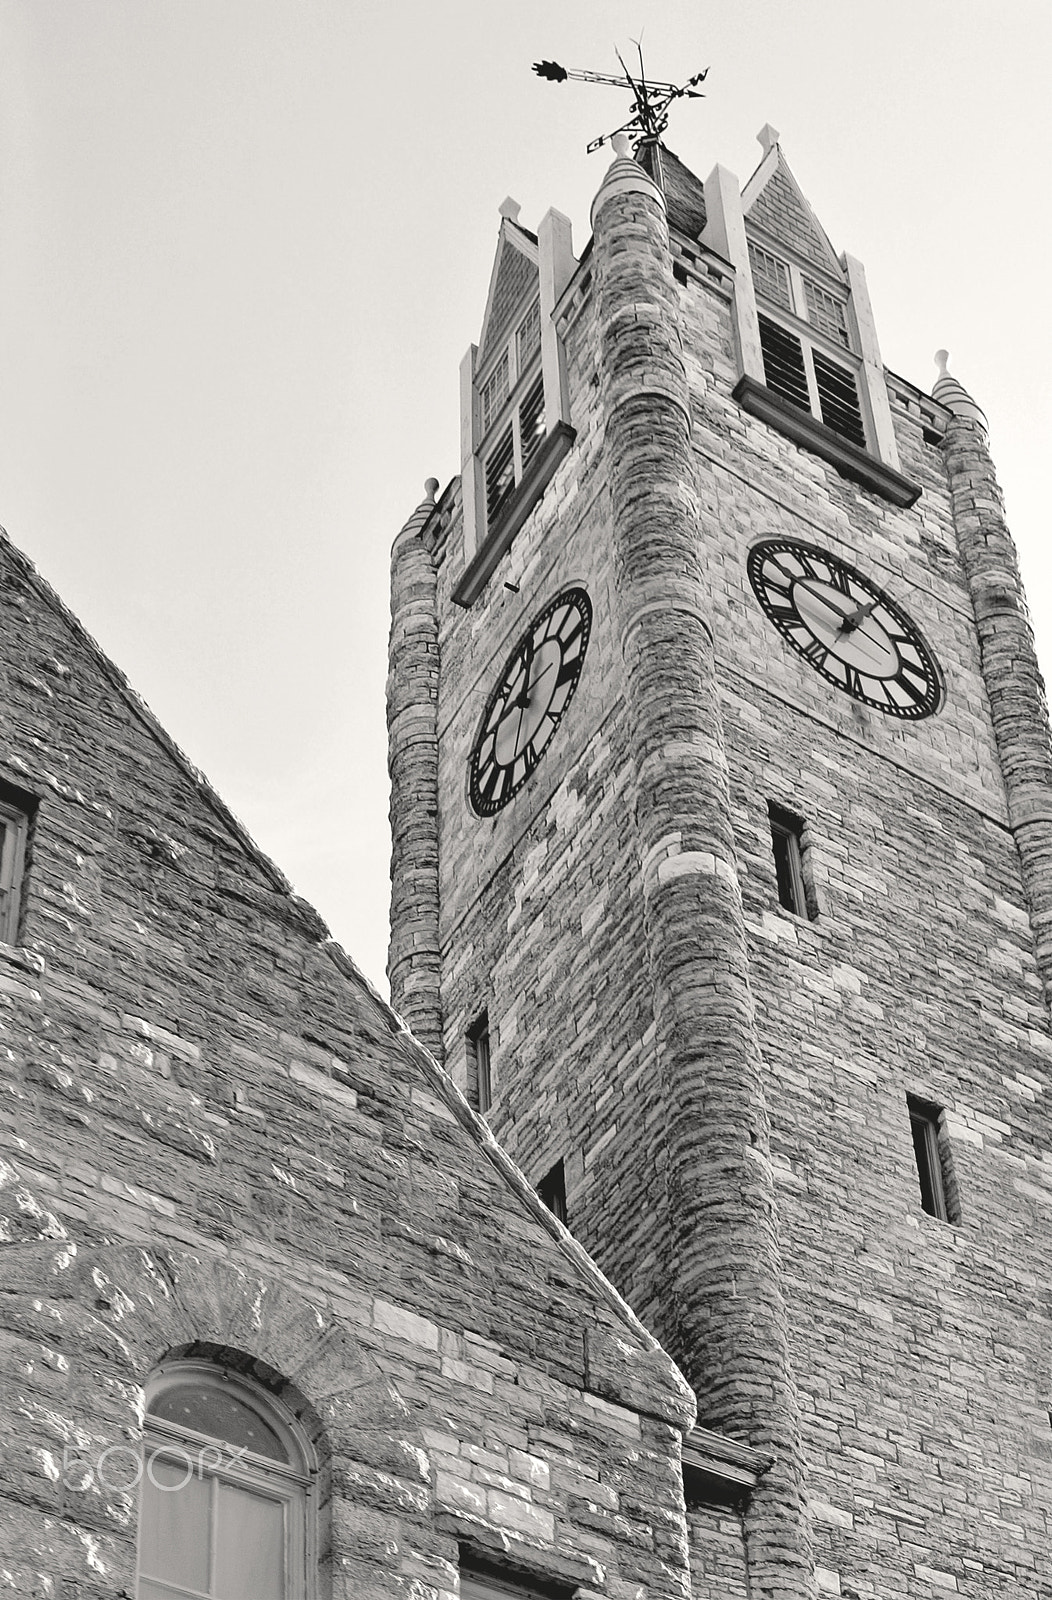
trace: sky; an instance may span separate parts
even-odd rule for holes
[[[761,154],[754,136],[768,121],[834,245],[864,261],[885,364],[930,390],[937,347],[986,413],[1046,673],[1052,672],[1052,569],[1044,491],[1052,436],[1051,340],[1044,123],[1052,56],[1052,7],[1042,0],[737,0],[732,6],[664,0],[535,0],[527,7],[386,0],[0,0],[0,521],[125,673],[189,757],[384,994],[389,851],[384,703],[390,544],[434,475],[443,486],[459,469],[458,365],[480,330],[502,199],[515,197],[529,227],[553,204],[572,218],[577,254],[588,239],[588,208],[610,156],[584,147],[628,115],[627,95],[613,88],[541,82],[529,69],[541,57],[607,73],[641,39],[650,75],[679,82],[707,67],[706,99],[676,105],[665,141],[702,177],[719,161],[745,181]]]

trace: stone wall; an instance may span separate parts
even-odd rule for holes
[[[422,1047],[405,1032],[169,741],[33,571],[6,543],[0,549],[0,771],[38,797],[19,945],[0,948],[3,1110],[0,1342],[3,1352],[0,1582],[14,1594],[84,1599],[133,1593],[136,1497],[98,1469],[102,1451],[139,1441],[143,1384],[164,1355],[197,1352],[249,1372],[284,1396],[309,1427],[325,1462],[320,1596],[453,1596],[462,1551],[494,1559],[567,1597],[576,1590],[683,1596],[687,1561],[678,1443],[694,1405],[674,1367],[540,1204]]]
[[[727,759],[737,881],[743,903],[778,1205],[791,1364],[801,1411],[818,1587],[826,1593],[1000,1596],[1048,1592],[1052,1370],[1046,1315],[1052,1285],[1049,1025],[969,584],[958,543],[944,456],[931,424],[947,417],[899,382],[892,397],[900,464],[924,492],[913,508],[899,510],[743,412],[730,396],[739,375],[725,267],[694,247],[677,264],[707,614],[711,622]],[[493,1031],[496,1098],[489,1121],[533,1179],[564,1158],[571,1226],[656,1332],[674,1339],[677,1260],[663,1216],[669,1157],[665,1085],[645,939],[643,878],[634,841],[639,795],[613,586],[610,425],[600,394],[593,256],[586,255],[562,311],[576,444],[475,606],[464,612],[448,598],[463,565],[453,521],[440,566],[439,852],[443,1027],[450,1070],[466,1084],[465,1027],[485,1004]],[[820,545],[857,567],[905,608],[937,655],[946,686],[939,714],[911,724],[862,707],[815,674],[766,621],[749,588],[744,559],[756,540],[777,534]],[[492,822],[473,818],[466,801],[466,758],[491,681],[531,615],[567,582],[582,582],[594,600],[593,638],[577,695],[531,784]],[[938,1104],[961,1217],[945,1223],[922,1212],[905,1096]],[[767,801],[804,816],[819,915],[813,923],[782,910],[777,899]]]

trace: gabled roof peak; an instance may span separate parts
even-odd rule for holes
[[[747,219],[773,239],[780,240],[806,259],[837,277],[844,275],[842,265],[833,246],[803,193],[780,147],[778,131],[766,123],[757,136],[764,151],[763,157],[742,191],[743,210]]]

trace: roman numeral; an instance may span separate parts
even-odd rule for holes
[[[822,667],[829,653],[828,648],[818,638],[811,638],[809,642],[802,650],[804,657],[816,667]]]
[[[784,584],[780,584],[776,578],[768,571],[764,572],[765,581],[789,592],[793,584],[798,581],[799,575],[783,565],[781,559],[775,554],[767,557],[767,568],[773,567],[785,580]]]
[[[504,770],[495,764],[491,764],[479,777],[479,791],[482,799],[486,804],[491,803],[498,797],[503,787]]]
[[[853,598],[853,593],[848,573],[841,566],[832,566],[831,571],[831,577],[833,585],[846,595]]]
[[[896,677],[895,681],[914,703],[920,703],[926,696],[928,692],[927,678],[922,675],[920,683],[914,683],[908,678],[904,676],[904,668],[917,673],[917,670],[904,660],[900,665],[900,670]]]
[[[564,650],[573,642],[579,638],[583,625],[583,619],[580,613],[573,610],[568,613],[568,617],[562,620],[573,619],[573,625],[565,632],[556,629]]]

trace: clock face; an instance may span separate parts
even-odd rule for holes
[[[490,816],[502,809],[529,779],[548,746],[575,691],[583,665],[591,624],[591,604],[583,588],[570,588],[559,594],[536,616],[516,646],[489,698],[469,761],[469,792],[471,804],[477,815]]]
[[[894,601],[847,563],[813,546],[776,538],[759,543],[750,551],[747,566],[750,582],[766,614],[792,646],[829,681],[866,704],[891,715],[918,720],[937,711],[941,699],[940,678],[934,658],[914,624]]]

